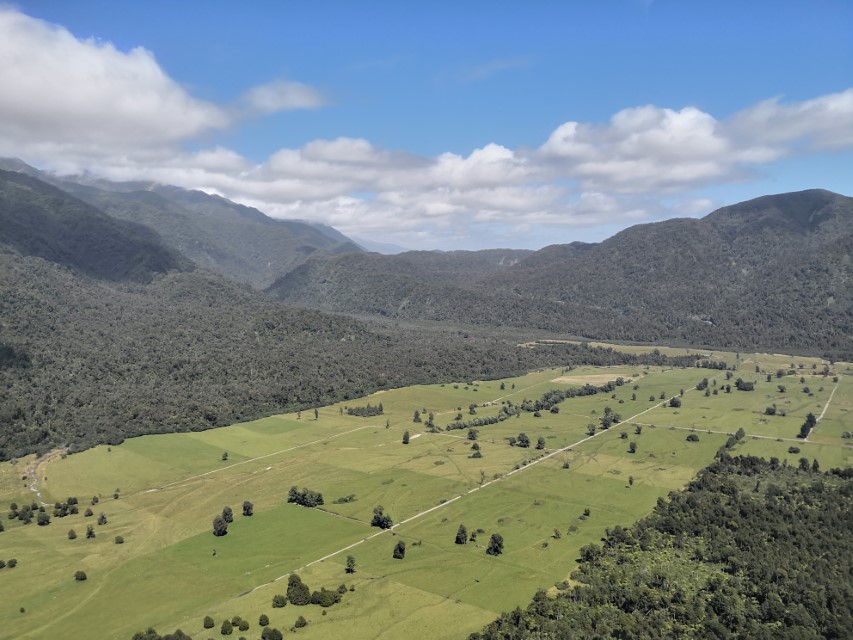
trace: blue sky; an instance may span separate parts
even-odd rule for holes
[[[504,246],[535,248],[557,242],[600,240],[627,225],[681,215],[701,215],[719,206],[767,193],[821,187],[853,195],[853,2],[678,2],[618,0],[595,2],[440,2],[413,4],[394,2],[119,3],[117,2],[17,2],[0,12],[0,16],[0,152],[61,172],[88,171],[117,179],[141,178],[205,189],[261,208],[271,215],[322,221],[347,233],[413,248],[446,249]]]

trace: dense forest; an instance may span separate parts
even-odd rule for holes
[[[631,227],[598,244],[578,243],[548,247],[511,263],[493,253],[491,269],[468,269],[449,279],[417,253],[383,256],[372,254],[314,257],[278,280],[268,291],[284,301],[328,310],[373,314],[397,318],[419,318],[485,325],[515,326],[571,333],[597,339],[675,342],[745,349],[765,349],[815,353],[834,358],[853,357],[850,336],[853,330],[853,199],[819,189],[760,198],[716,211],[701,219],[676,219]]]
[[[797,468],[750,456],[733,458],[725,451],[684,490],[659,501],[653,513],[629,528],[614,527],[601,542],[582,547],[579,566],[571,575],[577,586],[561,583],[556,598],[540,591],[528,607],[505,614],[469,640],[579,639],[708,638],[793,639],[850,638],[853,618],[853,469],[820,472],[816,463],[803,458]]]
[[[485,379],[517,374],[546,365],[693,363],[654,355],[638,356],[568,344],[544,343],[532,349],[517,346],[529,336],[367,322],[303,309],[285,308],[257,291],[205,272],[172,272],[145,283],[116,284],[82,278],[66,268],[38,259],[0,252],[0,425],[0,459],[68,444],[74,450],[146,433],[199,430],[282,412],[353,399],[379,389],[462,379]]]

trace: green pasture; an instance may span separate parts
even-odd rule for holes
[[[129,639],[134,631],[154,625],[162,634],[179,627],[197,639],[218,636],[222,618],[240,615],[252,624],[247,637],[259,636],[258,615],[266,612],[272,624],[286,632],[300,614],[310,621],[299,633],[307,638],[464,638],[503,611],[526,603],[536,591],[568,578],[582,545],[598,541],[607,527],[627,526],[650,511],[658,498],[687,484],[739,426],[748,434],[733,452],[776,457],[796,466],[800,458],[817,459],[823,469],[853,464],[853,451],[840,434],[852,430],[853,386],[844,368],[833,398],[808,443],[794,438],[807,413],[822,414],[836,385],[821,373],[822,361],[786,356],[742,354],[731,382],[719,370],[636,367],[549,369],[502,381],[460,381],[386,391],[313,411],[284,415],[204,432],[148,436],[56,459],[38,468],[38,486],[46,503],[78,496],[80,512],[41,527],[4,518],[9,503],[36,499],[23,478],[33,457],[0,465],[0,512],[6,531],[0,533],[0,559],[17,558],[18,567],[0,569],[0,638],[91,637]],[[428,434],[425,422],[430,411],[441,428],[461,412],[464,420],[498,414],[502,401],[537,400],[547,390],[618,378],[631,380],[611,393],[568,400],[537,418],[529,413],[477,429],[482,458],[474,458],[467,429]],[[295,569],[312,588],[352,585],[340,604],[325,610],[316,605],[271,609],[272,595],[286,591],[286,576]],[[295,485],[323,492],[325,505],[314,510],[286,503],[288,489]],[[226,537],[212,536],[211,521],[227,504],[236,514]],[[383,506],[399,526],[383,532],[368,525],[375,505]],[[607,406],[623,421],[589,438],[588,425],[597,425]],[[365,418],[346,415],[342,408],[367,405],[383,403],[384,415]],[[504,536],[505,552],[496,558],[484,553],[492,532]],[[721,391],[737,377],[757,382],[754,392]],[[453,543],[459,523],[481,534],[463,546]],[[720,392],[707,398],[693,387],[706,376]],[[523,432],[531,439],[531,448],[510,447],[507,440]],[[398,540],[407,542],[406,558],[394,560],[391,551]],[[682,407],[660,406],[663,401],[683,390]],[[356,574],[343,572],[347,554],[357,557]],[[240,515],[244,499],[254,503],[254,516]],[[202,629],[205,614],[217,619],[217,629]],[[766,416],[765,408],[774,404],[788,415]],[[88,581],[74,582],[76,570],[86,571]],[[85,539],[86,525],[92,524],[97,537]],[[420,424],[411,421],[415,410],[425,413]],[[734,353],[711,355],[734,363]],[[775,370],[785,366],[787,375],[777,380]],[[108,523],[94,523],[102,511]],[[541,435],[545,449],[533,448]]]
[[[839,378],[838,387],[825,414],[816,427],[809,436],[809,441],[821,443],[845,445],[853,445],[853,439],[843,437],[844,433],[853,434],[853,376],[847,375]]]

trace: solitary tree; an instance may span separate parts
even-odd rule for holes
[[[253,504],[249,501],[244,501],[242,506],[242,510],[243,516],[253,516]]]
[[[233,631],[233,625],[231,621],[226,619],[222,623],[220,631],[221,635],[230,635]]]
[[[413,422],[415,423],[419,423],[421,422],[420,413],[418,410],[415,410],[413,416]]]
[[[302,616],[300,615],[295,622],[294,625],[295,628],[304,628],[308,623],[306,619]]]
[[[75,580],[81,582],[87,580],[87,576],[85,572],[81,570],[79,570],[75,572],[74,576]]]
[[[233,522],[233,509],[229,506],[223,507],[222,517],[227,524]]]
[[[107,518],[105,514],[106,513],[101,512],[97,520],[98,525],[105,525],[107,522]]]
[[[73,540],[76,539],[77,535],[74,529],[70,529],[68,532],[67,536],[69,540]]]
[[[96,537],[96,535],[94,529],[92,525],[88,525],[87,527],[86,536],[87,539],[92,539]]]
[[[205,629],[209,629],[214,627],[215,623],[214,619],[210,616],[205,616],[203,620],[203,625]]]
[[[466,544],[468,535],[467,530],[464,524],[460,524],[457,532],[455,540],[455,544],[459,544],[463,545]]]
[[[124,541],[123,537],[119,535],[114,538],[114,543],[117,544],[122,544],[125,542]]]
[[[346,559],[346,570],[345,568],[346,573],[351,574],[355,572],[356,561],[353,555],[348,555]]]
[[[628,452],[632,454],[636,452],[637,448],[637,443],[633,441],[629,443]]]
[[[410,436],[409,431],[405,431],[402,438],[402,444],[409,444]]]
[[[268,626],[269,624],[269,619],[267,615],[265,614],[261,614],[258,622],[259,626],[264,627]]]
[[[405,541],[399,540],[395,546],[393,552],[392,557],[395,559],[404,559],[406,550],[406,546]]]
[[[228,525],[224,518],[220,515],[217,515],[213,520],[213,532],[214,536],[220,537],[227,534],[227,527]]]
[[[504,542],[503,537],[497,533],[493,533],[490,538],[486,551],[486,554],[496,556],[502,554],[503,550]]]
[[[546,442],[544,437],[540,436],[539,436],[537,440],[537,442],[536,449],[541,450],[545,448]]]
[[[285,607],[287,603],[287,597],[281,594],[275,594],[272,599],[272,608],[281,608]],[[260,626],[266,626],[262,621]],[[268,624],[268,618],[265,624]],[[262,618],[266,618],[265,614]]]

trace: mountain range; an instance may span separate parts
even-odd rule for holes
[[[717,210],[701,219],[681,218],[631,227],[598,244],[553,245],[536,252],[501,251],[437,254],[410,252],[392,256],[373,254],[314,256],[272,284],[268,292],[287,303],[340,312],[373,314],[402,319],[440,320],[467,324],[530,327],[601,339],[710,345],[746,349],[781,349],[850,356],[853,328],[853,199],[819,189],[764,197]]]

